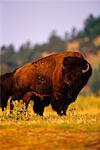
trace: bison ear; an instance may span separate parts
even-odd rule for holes
[[[65,69],[66,69],[72,65],[75,61],[75,57],[74,57],[68,56],[70,57],[66,57],[64,58],[62,68]]]
[[[62,68],[62,72],[63,74],[67,71],[73,70],[74,69],[78,67],[78,68],[82,68],[83,67],[83,63],[84,59],[77,57],[72,57],[74,56],[71,57],[70,55],[69,57],[65,57],[63,61]]]
[[[85,66],[83,65],[87,65],[87,61],[82,58],[77,57],[73,57],[69,56],[70,57],[65,57],[63,61],[63,67],[65,67],[65,68],[69,66],[72,68],[73,66],[76,67],[78,66],[82,68]]]
[[[68,56],[70,57],[65,57],[63,61],[62,70],[64,73],[65,71],[63,70],[68,70],[69,72],[70,68],[72,70],[76,68],[80,69],[82,72],[83,73],[87,73],[85,72],[89,71],[90,67],[90,65],[85,59],[77,57],[72,57]]]

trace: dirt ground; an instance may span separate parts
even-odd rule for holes
[[[72,131],[65,129],[50,127],[32,127],[32,125],[29,125],[25,127],[23,127],[19,125],[15,126],[2,127],[0,129],[0,149],[3,150],[100,150],[100,134],[97,132],[75,131]]]

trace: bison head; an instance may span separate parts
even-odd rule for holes
[[[74,100],[74,98],[75,100],[77,96],[80,91],[86,84],[88,80],[92,73],[92,69],[91,66],[85,59],[76,57],[66,57],[65,59],[64,57],[62,69],[62,73],[64,85],[64,92],[66,92],[68,99]]]

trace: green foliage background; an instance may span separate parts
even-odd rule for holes
[[[84,25],[83,30],[79,31],[74,27],[73,28],[71,32],[71,33],[66,32],[64,37],[58,36],[56,30],[54,30],[52,31],[49,38],[47,42],[42,44],[37,44],[33,46],[32,45],[30,42],[31,41],[28,41],[20,46],[18,51],[17,52],[13,44],[7,45],[9,46],[3,45],[1,46],[0,51],[0,74],[3,74],[7,72],[11,71],[16,68],[28,62],[33,61],[42,57],[43,57],[43,53],[49,53],[56,52],[67,51],[66,47],[67,47],[68,44],[74,41],[80,41],[79,50],[80,52],[86,56],[90,55],[88,54],[94,54],[92,55],[96,56],[100,55],[100,43],[96,45],[95,43],[94,45],[94,39],[95,41],[96,37],[100,36],[100,16],[96,17],[94,17],[91,13],[86,19],[84,22]],[[94,62],[96,65],[93,66],[93,77],[92,75],[91,81],[89,85],[89,91],[93,92],[98,95],[99,93],[100,95],[100,78],[99,80],[100,74],[100,61],[98,62]],[[88,39],[86,40],[83,39]]]

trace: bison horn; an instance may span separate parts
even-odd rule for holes
[[[82,70],[82,73],[86,73],[89,69],[90,67],[88,63],[87,64],[87,68],[84,70]]]

